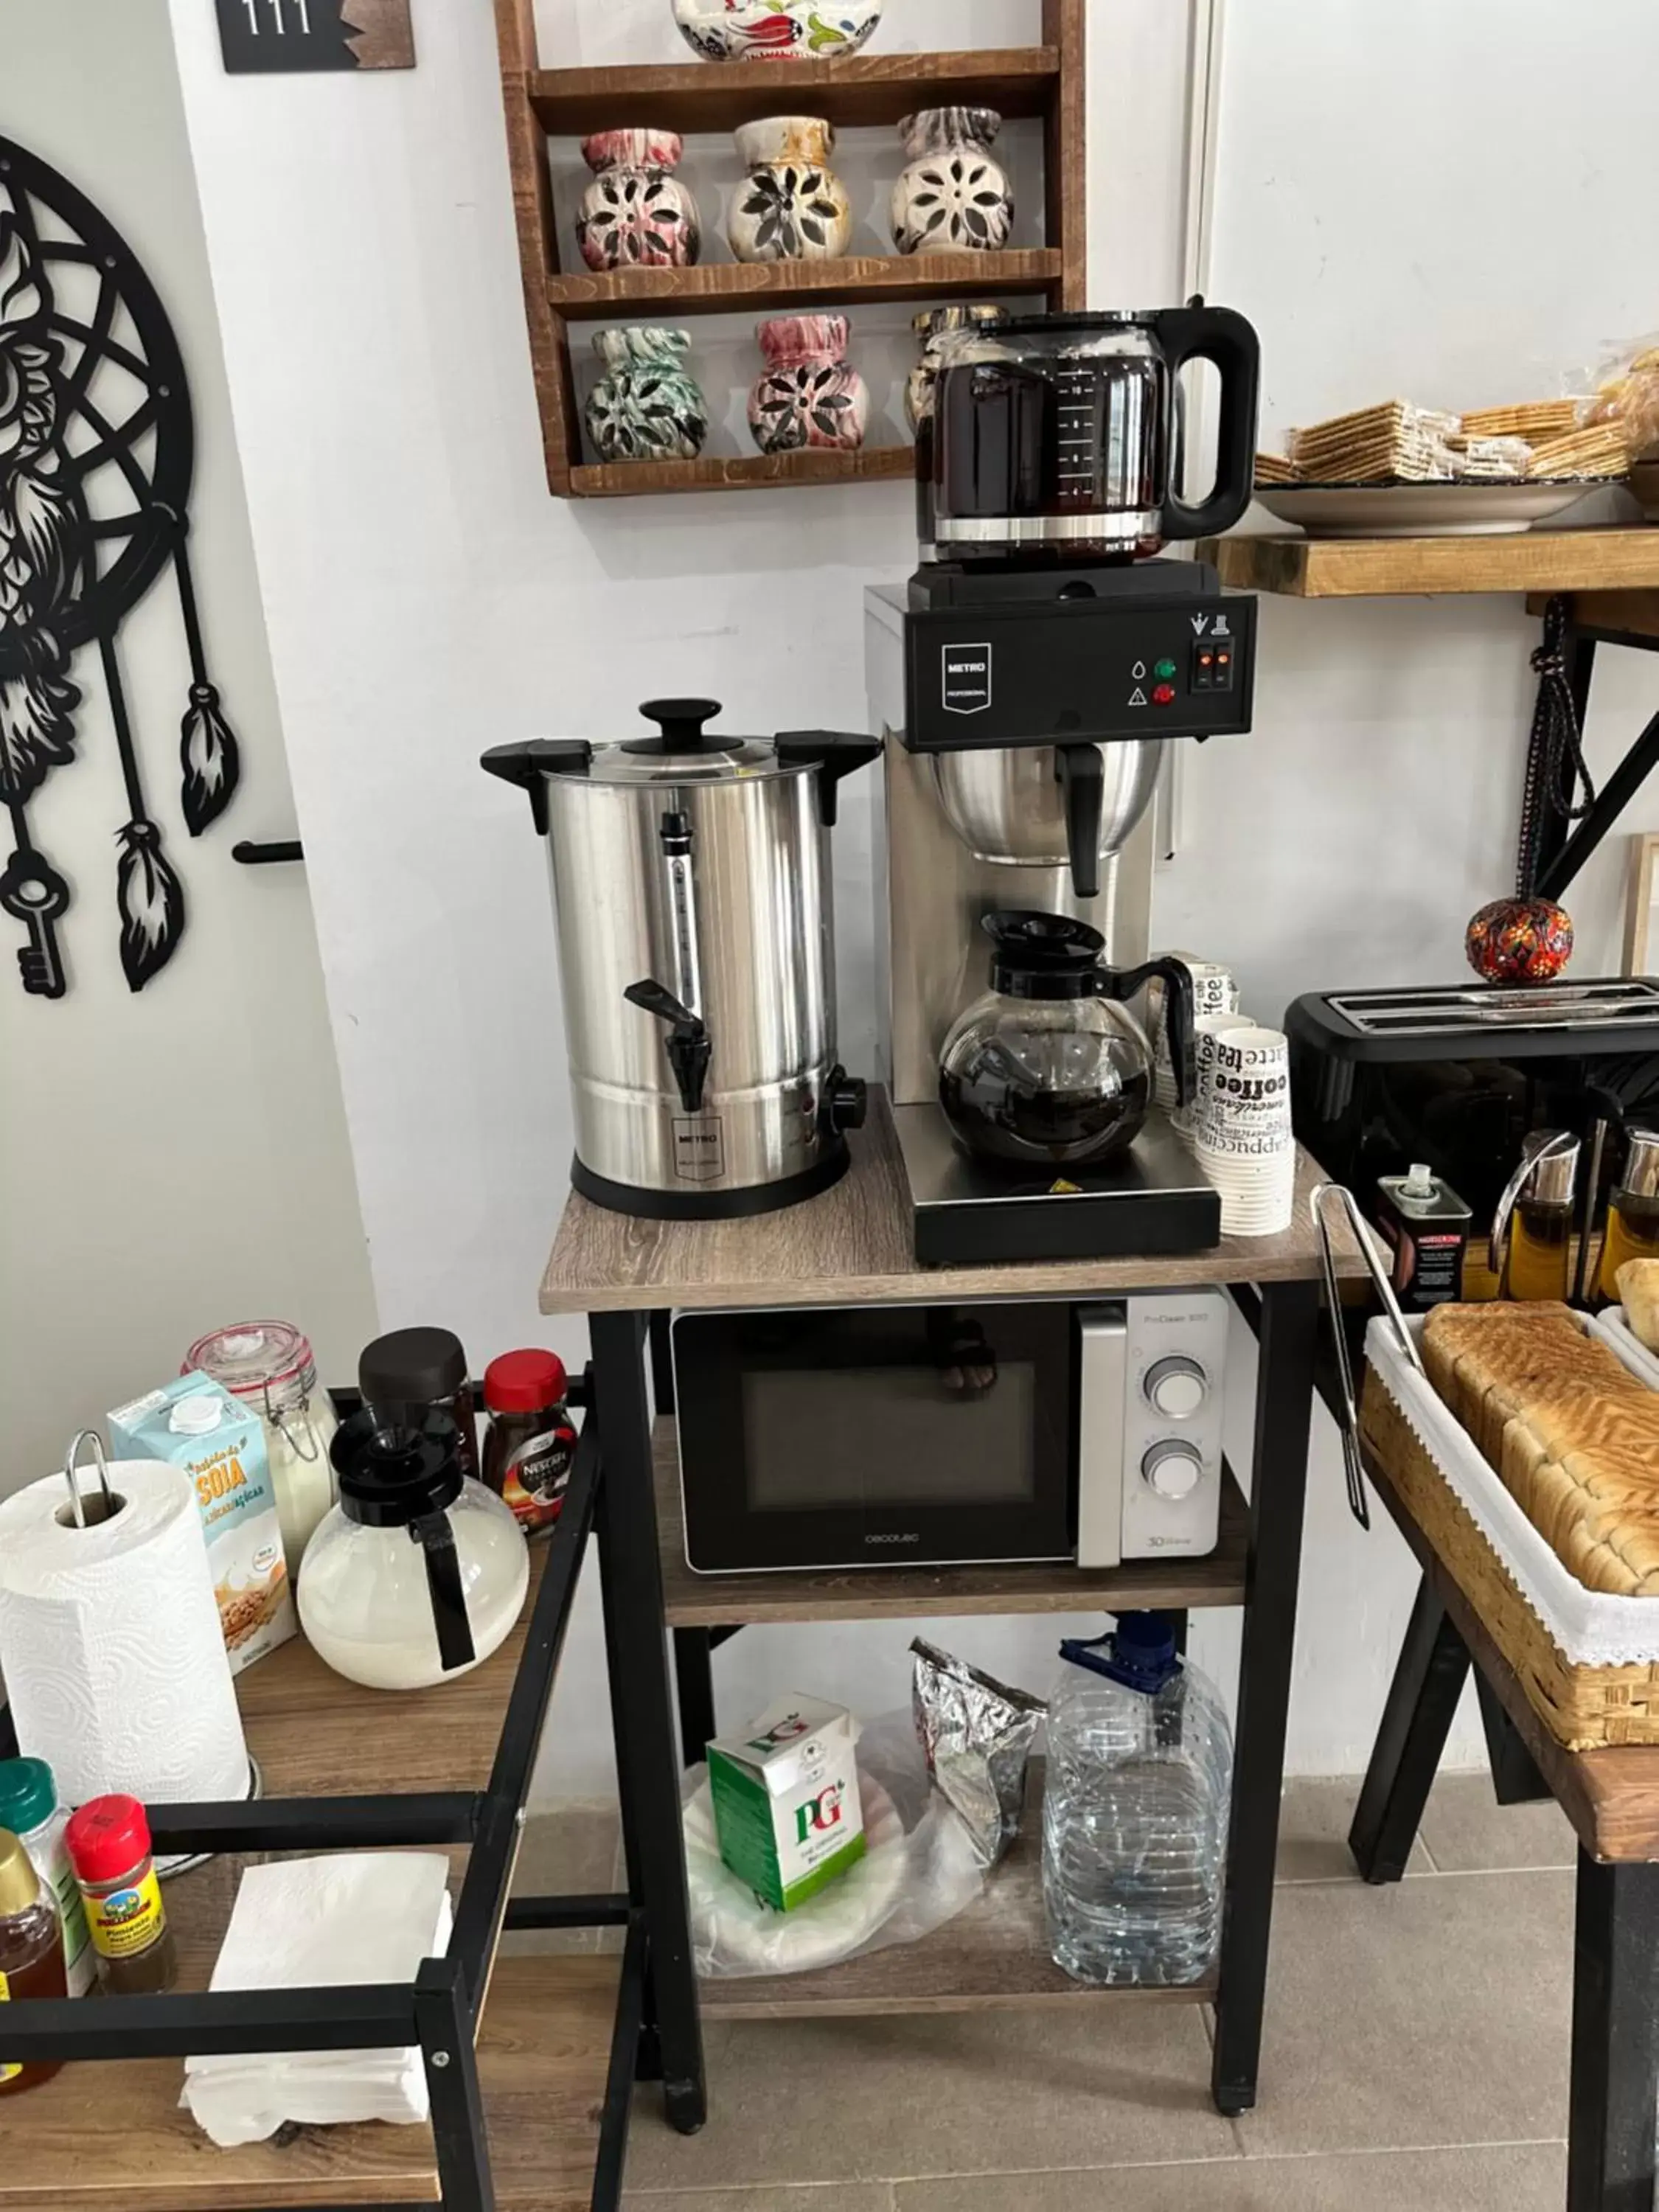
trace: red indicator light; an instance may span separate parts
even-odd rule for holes
[[[1152,695],[1153,704],[1164,708],[1174,702],[1176,695],[1174,686],[1167,684],[1161,684],[1155,688]]]
[[[1212,664],[1213,656],[1208,653],[1201,653],[1199,656],[1199,665],[1202,668],[1208,668]]]

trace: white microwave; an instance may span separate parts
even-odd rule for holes
[[[672,1327],[687,1563],[706,1573],[1072,1559],[1085,1568],[1109,1568],[1131,1558],[1203,1556],[1218,1542],[1227,1301],[1219,1290],[1143,1292],[1104,1301],[1036,1300],[678,1313]]]

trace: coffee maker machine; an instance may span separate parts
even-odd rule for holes
[[[1103,939],[1107,995],[1121,996],[1121,965],[1144,957],[1151,916],[1150,808],[1166,742],[1249,730],[1255,673],[1255,600],[1223,592],[1207,564],[1150,558],[1165,541],[1221,532],[1239,518],[1251,496],[1259,353],[1254,330],[1235,313],[1194,305],[1157,313],[1039,316],[959,332],[946,351],[917,444],[923,563],[906,586],[866,593],[866,678],[884,755],[876,835],[881,1074],[889,1085],[921,1261],[927,1263],[1187,1253],[1219,1241],[1219,1197],[1155,1106],[1128,1144],[1096,1168],[1012,1167],[967,1149],[941,1103],[940,1053],[987,986],[986,918],[1087,944],[1087,924]],[[1194,507],[1177,496],[1176,374],[1192,358],[1209,359],[1220,373],[1217,479],[1211,495]],[[1000,988],[1045,997],[1048,984],[1003,971]]]

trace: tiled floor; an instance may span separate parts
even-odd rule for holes
[[[713,2117],[701,2136],[684,2140],[667,2130],[655,2091],[640,2091],[628,2170],[631,2212],[1559,2212],[1563,2201],[1573,1842],[1554,1807],[1497,1808],[1484,1776],[1455,1776],[1437,1784],[1410,1875],[1393,1890],[1370,1890],[1355,1879],[1343,1842],[1357,1784],[1292,1784],[1285,1802],[1261,2105],[1241,2122],[1220,2120],[1207,2100],[1208,2015],[1194,2007],[1077,2014],[1054,2011],[715,2026],[708,2037]],[[592,1811],[538,1828],[534,1860],[562,1887],[604,1880],[612,1831]]]

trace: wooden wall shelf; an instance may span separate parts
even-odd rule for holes
[[[676,315],[806,307],[810,309],[896,300],[920,301],[961,297],[965,294],[1045,293],[1062,282],[1062,257],[1056,250],[1034,249],[981,253],[954,252],[912,257],[845,257],[833,261],[708,264],[690,269],[642,269],[599,274],[584,270],[550,277],[546,289],[551,304],[569,321],[671,311]]]
[[[621,321],[724,313],[1024,295],[1052,310],[1083,307],[1086,298],[1084,49],[1085,0],[1032,0],[1039,43],[1024,48],[859,56],[837,61],[558,70],[543,68],[531,0],[495,0],[508,150],[527,326],[550,489],[562,498],[888,480],[910,473],[909,448],[847,455],[811,451],[777,457],[708,457],[692,462],[593,463],[586,459],[568,325],[601,319]],[[990,105],[1006,117],[1040,118],[1044,125],[1045,245],[1004,252],[850,258],[830,263],[709,264],[688,270],[641,269],[601,274],[564,265],[552,197],[546,140],[641,124],[684,133],[728,133],[744,121],[781,111],[823,115],[838,127],[890,127],[919,106]],[[718,418],[721,395],[709,394]]]
[[[1224,586],[1300,598],[1526,592],[1549,594],[1634,590],[1659,586],[1659,527],[1638,525],[1613,529],[1535,531],[1509,536],[1334,539],[1284,535],[1236,536],[1202,541],[1198,556],[1216,565]]]
[[[859,56],[847,60],[783,64],[788,93],[787,110],[823,116],[838,127],[893,125],[919,104],[986,104],[1009,118],[1044,114],[1062,67],[1054,45],[1018,48]],[[582,136],[605,128],[645,125],[690,134],[729,132],[747,121],[780,112],[780,77],[768,64],[711,64],[696,61],[680,65],[533,70],[528,95],[540,125],[550,135]]]
[[[580,497],[612,497],[638,495],[882,481],[908,481],[913,476],[913,455],[909,447],[870,447],[852,453],[810,449],[781,454],[702,458],[696,460],[582,465],[571,469],[571,495]]]

